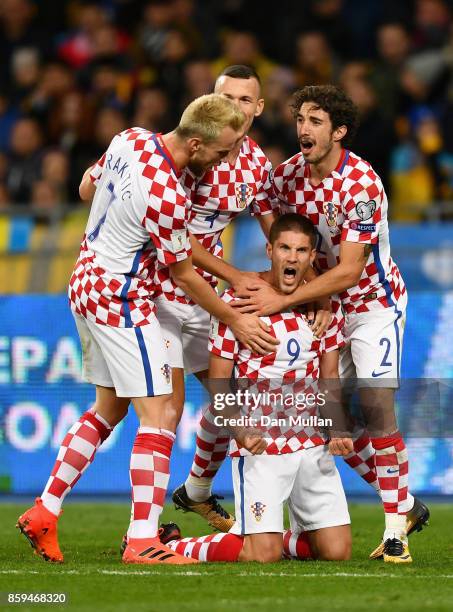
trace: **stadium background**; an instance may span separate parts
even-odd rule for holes
[[[453,95],[453,6],[448,0],[310,0],[294,2],[282,0],[271,16],[253,0],[193,0],[107,0],[103,2],[4,0],[0,3],[0,317],[0,491],[21,495],[40,492],[67,427],[93,402],[93,390],[80,381],[80,351],[65,292],[88,212],[77,200],[77,186],[84,169],[102,153],[115,133],[132,124],[163,132],[175,126],[181,108],[194,97],[210,91],[216,74],[229,63],[253,64],[262,77],[266,109],[251,133],[276,165],[297,150],[294,126],[287,105],[291,91],[307,83],[338,82],[359,106],[362,124],[352,149],[369,160],[382,177],[389,193],[392,249],[407,284],[410,296],[402,370],[409,388],[421,379],[439,380],[448,388],[445,404],[430,402],[429,393],[417,407],[422,413],[439,407],[445,420],[433,428],[409,427],[415,409],[410,393],[399,400],[400,416],[410,432],[411,490],[443,495],[453,494],[453,438],[449,423],[453,353],[453,327],[450,321],[453,303],[453,137],[451,115]],[[115,432],[77,487],[75,494],[125,494],[129,492],[128,461],[137,422],[132,413]],[[225,255],[239,268],[258,269],[265,267],[262,232],[255,221],[244,214],[224,235]],[[197,414],[205,400],[197,383],[189,377],[185,415],[180,426],[172,464],[171,488],[185,476],[192,460]],[[351,470],[341,470],[347,492],[367,494],[365,486]],[[230,493],[229,466],[223,466],[216,489]]]

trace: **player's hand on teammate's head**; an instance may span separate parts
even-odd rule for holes
[[[284,295],[276,290],[270,285],[266,284],[266,285],[257,286],[252,288],[248,295],[238,295],[238,299],[231,303],[232,306],[242,313],[254,313],[260,316],[265,316],[280,312],[285,307],[283,299]]]
[[[275,351],[280,342],[268,332],[271,331],[269,327],[255,315],[246,314],[238,317],[230,326],[236,339],[247,348],[253,352],[261,355],[265,355]]]
[[[331,455],[344,456],[354,451],[353,444],[353,440],[347,437],[341,438],[340,437],[336,438],[335,437],[330,439],[329,446],[329,451]]]
[[[262,454],[264,453],[267,447],[267,443],[261,430],[250,428],[245,428],[235,434],[235,438],[238,444],[243,447],[251,453],[255,455]]]

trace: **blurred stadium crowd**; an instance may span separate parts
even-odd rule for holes
[[[424,218],[435,200],[444,217],[453,212],[447,205],[453,195],[453,0],[280,0],[272,10],[261,0],[44,0],[0,0],[0,208],[56,210],[64,203],[78,201],[77,187],[84,170],[103,153],[114,134],[134,124],[158,131],[173,129],[184,106],[195,97],[212,90],[215,77],[227,64],[248,64],[254,66],[262,78],[266,107],[251,133],[276,165],[298,150],[294,121],[288,107],[289,95],[304,84],[339,83],[358,105],[362,122],[352,149],[371,162],[383,179],[390,194],[390,218],[399,221],[417,221]]]

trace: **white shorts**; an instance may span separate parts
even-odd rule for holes
[[[324,444],[315,447],[281,455],[261,455],[237,457],[232,457],[232,466],[235,502],[236,521],[230,532],[243,535],[284,531],[284,503],[288,500],[290,512],[291,527],[293,531],[309,531],[317,529],[348,524],[350,520],[346,498],[340,477],[333,458]]]
[[[106,387],[114,387],[117,396],[130,398],[162,395],[172,393],[171,369],[168,363],[168,357],[158,321],[154,318],[151,323],[138,327],[122,328],[96,324],[78,314],[74,314],[82,348],[83,366],[83,377],[89,383]]]
[[[402,307],[390,307],[357,314],[353,313],[345,316],[345,322],[343,333],[346,344],[340,352],[339,372],[342,379],[357,380],[356,387],[375,387],[398,388],[405,319],[405,301]]]
[[[168,351],[169,365],[174,368],[184,368],[186,373],[199,372],[208,369],[209,359],[209,352],[208,348],[209,342],[210,315],[198,305],[185,304],[166,299],[163,295],[154,300],[157,307],[157,316]]]

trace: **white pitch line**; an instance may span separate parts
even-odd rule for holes
[[[333,577],[356,578],[399,578],[404,577],[411,578],[428,578],[453,579],[453,575],[434,575],[400,574],[378,573],[380,574],[339,572],[331,573],[300,573],[278,572],[266,572],[242,572],[232,575],[240,577],[279,577],[302,578],[328,578]],[[167,572],[156,570],[133,570],[129,571],[125,570],[110,570],[96,569],[95,573],[106,575],[115,575],[126,576],[130,575],[157,576],[202,576],[223,575],[223,573],[194,571],[192,570],[172,572]],[[61,575],[89,575],[94,574],[92,570],[83,571],[77,570],[62,570],[50,575],[36,570],[19,570],[11,569],[9,570],[0,570],[0,574],[33,574],[58,576]]]

